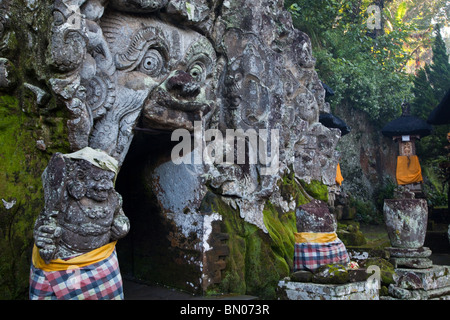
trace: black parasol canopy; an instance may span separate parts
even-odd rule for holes
[[[423,137],[431,134],[433,128],[427,122],[419,118],[409,115],[402,115],[402,116],[390,122],[381,130],[382,134],[388,137],[391,137],[405,135],[418,135],[421,137]]]
[[[341,119],[338,117],[330,113],[321,113],[319,117],[319,122],[323,124],[325,126],[329,128],[336,128],[340,129],[341,133],[341,136],[343,136],[351,131],[350,127]]]
[[[326,96],[333,96],[335,94],[333,89],[323,82],[321,80],[321,83],[323,87],[325,90]]]
[[[430,114],[427,120],[428,124],[439,125],[450,124],[450,90],[448,90],[446,94],[437,107],[434,108]]]

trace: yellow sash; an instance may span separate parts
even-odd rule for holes
[[[396,177],[398,185],[404,185],[423,181],[421,171],[421,167],[417,155],[410,156],[397,156],[397,162]]]
[[[325,243],[337,240],[337,235],[335,232],[329,233],[320,233],[306,232],[303,232],[299,233],[294,233],[296,243]]]
[[[338,162],[336,172],[336,176],[335,180],[338,185],[340,186],[342,183],[342,182],[344,179],[341,173],[340,165]]]
[[[114,241],[94,250],[71,259],[67,260],[58,259],[52,260],[47,265],[40,255],[38,249],[35,244],[33,248],[32,258],[32,262],[35,267],[44,271],[62,271],[71,269],[75,269],[96,263],[105,259],[109,257],[113,252],[115,248],[117,241]]]

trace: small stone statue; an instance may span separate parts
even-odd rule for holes
[[[314,272],[322,266],[329,264],[341,264],[346,265],[350,262],[348,253],[344,243],[337,237],[337,222],[334,216],[330,212],[326,202],[314,199],[308,203],[300,206],[296,208],[297,226],[297,232],[293,234],[295,238],[294,261],[294,271],[305,270]]]
[[[84,265],[90,265],[88,269],[93,270],[89,262],[93,253],[106,259],[93,259],[98,263],[106,262],[110,258],[114,259],[113,265],[117,265],[112,271],[116,273],[117,282],[116,287],[121,289],[121,279],[114,247],[115,241],[125,236],[128,232],[130,227],[128,218],[123,214],[121,197],[114,189],[114,185],[117,169],[115,160],[104,153],[87,147],[77,152],[66,155],[58,153],[52,157],[43,175],[45,199],[45,208],[36,221],[34,233],[35,241],[30,291],[30,296],[38,299],[42,290],[35,289],[43,285],[34,275],[44,272],[70,273],[77,269],[82,274]],[[46,292],[45,296],[56,294],[57,299],[75,298],[71,296],[58,296],[58,292],[53,289]],[[100,289],[93,298],[116,298],[109,296],[104,296]],[[60,274],[60,279],[64,278],[64,274]],[[120,291],[119,298],[124,294]],[[59,277],[44,277],[50,279]]]

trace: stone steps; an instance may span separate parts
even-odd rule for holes
[[[366,281],[356,282],[352,282],[344,284],[321,284],[301,282],[297,282],[281,280],[278,285],[280,289],[284,291],[287,300],[379,300],[379,293],[376,285],[371,285],[371,282]]]
[[[435,265],[434,267],[423,269],[414,269],[400,268],[396,269],[395,284],[391,284],[389,288],[389,297],[383,297],[382,300],[450,300],[450,266]]]

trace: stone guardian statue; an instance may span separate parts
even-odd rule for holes
[[[121,197],[114,189],[114,184],[117,173],[117,161],[102,151],[87,147],[70,154],[55,153],[43,174],[45,200],[46,205],[36,221],[34,232],[35,243],[30,276],[30,299],[123,299],[122,280],[115,250],[116,241],[127,234],[130,227],[128,218],[123,214]]]

